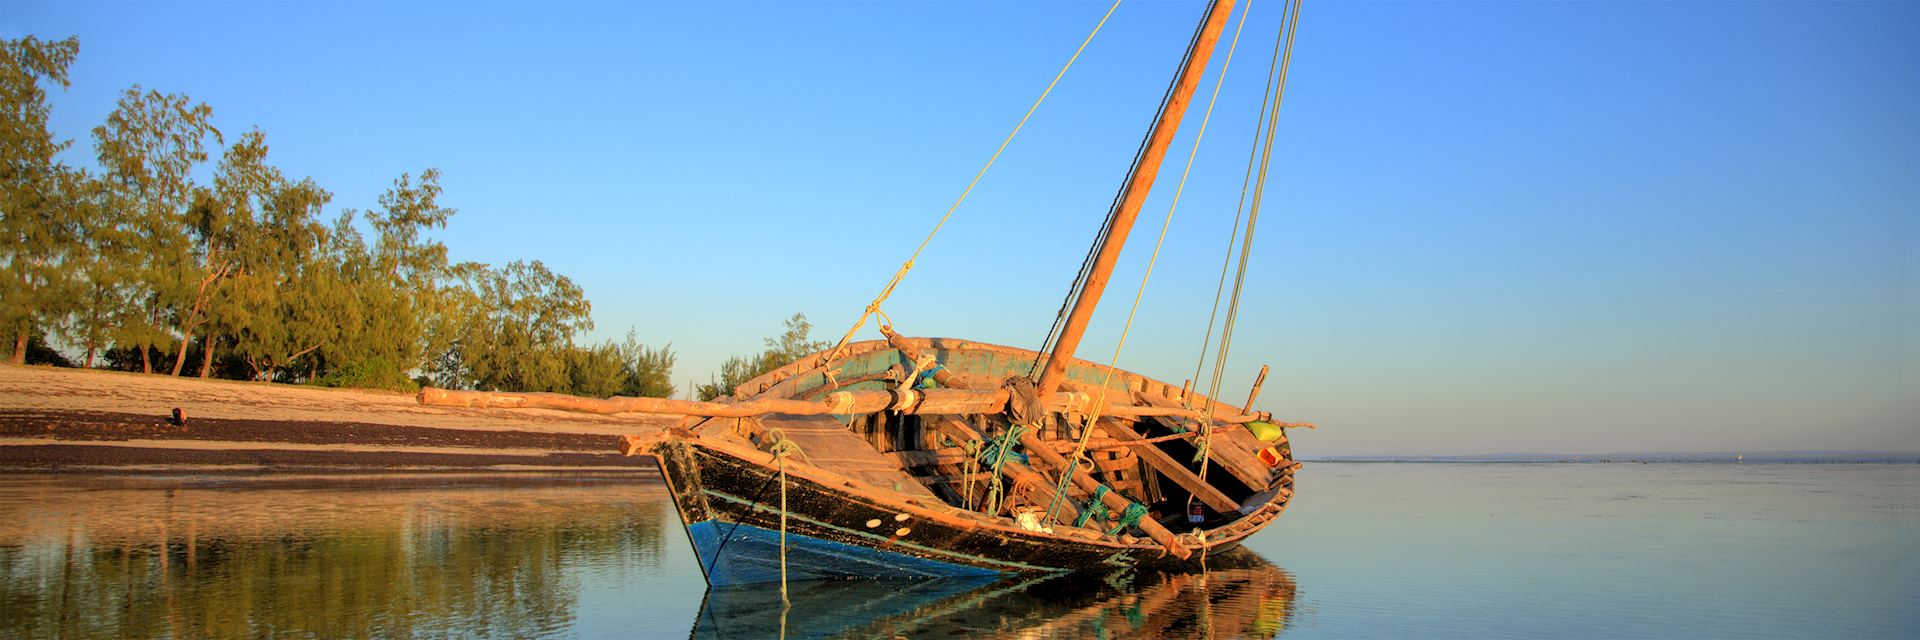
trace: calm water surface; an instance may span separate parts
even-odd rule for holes
[[[978,581],[795,583],[793,610],[783,618],[774,588],[707,592],[662,485],[629,475],[101,476],[0,476],[0,637],[470,637],[771,637],[962,637],[1920,637],[1920,465],[1407,464],[1309,463],[1292,509],[1239,553],[1213,558],[1207,576],[1144,573]]]

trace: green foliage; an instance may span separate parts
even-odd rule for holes
[[[630,330],[623,343],[608,342],[589,348],[571,347],[566,351],[566,365],[571,384],[567,392],[576,395],[605,398],[617,395],[637,397],[670,397],[674,391],[670,376],[676,357],[669,347],[651,348],[639,342],[635,333]]]
[[[140,346],[143,372],[153,370],[147,350],[154,345],[166,349],[174,338],[166,322],[179,314],[193,290],[192,260],[185,213],[197,190],[190,177],[195,166],[207,160],[206,140],[210,135],[218,143],[221,134],[210,123],[212,109],[183,95],[141,90],[138,85],[123,92],[115,110],[93,132],[97,159],[102,166],[103,217],[97,222],[101,237],[115,244],[101,247],[106,285],[117,289],[107,320],[114,341]]]
[[[28,337],[38,335],[73,311],[78,279],[70,265],[83,253],[83,207],[77,206],[78,173],[55,161],[55,155],[71,143],[55,140],[46,123],[49,113],[43,82],[68,87],[67,71],[78,51],[78,41],[72,38],[49,43],[30,36],[20,40],[0,41],[0,329],[13,341],[10,362],[25,363]]]
[[[767,349],[758,355],[731,357],[723,363],[719,379],[695,388],[699,399],[706,401],[733,394],[738,386],[754,378],[797,361],[807,355],[823,350],[829,346],[826,342],[809,340],[811,325],[800,312],[785,320],[785,330],[779,337],[764,339]]]
[[[212,334],[224,338],[234,352],[247,363],[254,379],[274,380],[282,368],[291,367],[296,359],[310,355],[339,338],[340,329],[352,321],[350,290],[338,276],[339,260],[350,256],[328,252],[339,245],[316,219],[331,195],[308,180],[276,183],[259,206],[256,230],[234,246],[233,259],[237,265],[227,283],[214,298]],[[307,362],[309,373],[318,369],[317,362]],[[373,358],[342,358],[345,363]]]
[[[638,397],[671,397],[676,389],[671,382],[672,372],[676,359],[670,344],[660,348],[650,348],[639,342],[634,332],[630,329],[620,350],[627,377],[619,395]]]
[[[627,378],[616,347],[610,343],[591,348],[571,347],[564,352],[564,359],[570,382],[566,390],[575,395],[605,398],[619,394]]]
[[[376,358],[352,363],[338,367],[312,380],[312,384],[325,387],[335,387],[380,389],[409,392],[417,391],[419,387],[418,383],[409,377],[396,365],[390,361]]]
[[[438,362],[481,389],[511,391],[568,391],[575,384],[569,370],[572,336],[591,327],[590,306],[579,287],[568,278],[552,273],[543,263],[515,261],[502,269],[477,270],[470,275],[471,295],[459,298],[464,316],[459,322],[458,337],[450,347],[451,355]],[[571,357],[581,367],[599,366],[591,356]],[[595,372],[583,370],[581,376],[591,376]]]
[[[290,190],[300,189],[299,185],[288,186],[278,170],[265,163],[267,148],[263,133],[256,129],[247,133],[226,149],[210,190],[198,190],[186,216],[198,284],[184,315],[178,320],[183,342],[191,342],[196,331],[205,328],[217,333],[232,333],[248,315],[244,309],[234,309],[226,285],[251,269],[270,270],[280,248],[271,244],[289,232],[302,232],[311,227],[310,221],[276,219],[277,228],[261,228],[266,212]],[[187,361],[184,349],[175,360],[172,373],[179,376]],[[203,369],[211,364],[209,359],[201,360]],[[208,359],[214,351],[205,350]]]
[[[62,166],[54,157],[71,143],[55,140],[47,125],[46,85],[66,87],[79,42],[26,39],[0,40],[0,286],[0,335],[14,340],[13,361],[53,359],[43,337],[54,336],[83,351],[88,368],[103,354],[107,366],[128,370],[398,389],[417,387],[415,376],[446,387],[515,391],[556,391],[588,395],[670,396],[674,354],[669,347],[649,348],[630,331],[625,341],[578,347],[573,339],[593,326],[581,287],[538,262],[514,262],[497,269],[474,263],[450,264],[447,247],[431,236],[457,213],[439,202],[443,192],[437,168],[399,176],[370,211],[343,210],[328,220],[324,212],[334,196],[310,179],[291,179],[269,162],[267,136],[256,128],[228,142],[211,122],[212,109],[183,95],[133,87],[120,94],[115,109],[92,132],[98,174]],[[209,185],[195,184],[193,177],[215,151],[220,155]]]

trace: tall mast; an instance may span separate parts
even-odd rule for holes
[[[1087,323],[1100,301],[1112,270],[1125,244],[1138,213],[1148,196],[1168,147],[1175,136],[1216,44],[1231,13],[1236,0],[1213,0],[1192,50],[1150,134],[1148,146],[1125,186],[1121,203],[1112,213],[1105,236],[1082,288],[1077,297],[1037,382],[1037,391],[1042,398],[1056,390],[1065,377],[1065,371],[1085,331]]]

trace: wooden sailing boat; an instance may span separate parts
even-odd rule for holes
[[[883,341],[849,342],[860,324],[833,348],[755,378],[720,402],[422,390],[421,401],[433,404],[678,414],[689,417],[670,430],[625,438],[625,452],[656,456],[709,584],[716,586],[809,579],[945,577],[1037,573],[1164,562],[1200,564],[1206,555],[1230,549],[1274,520],[1292,497],[1296,464],[1283,427],[1312,425],[1276,423],[1265,413],[1221,403],[1186,388],[1073,358],[1080,339],[1236,1],[1213,0],[1099,240],[1049,352],[951,339],[903,337],[882,324]],[[867,312],[870,316],[913,263],[910,259]],[[1282,32],[1289,38],[1299,10],[1295,1]],[[1247,406],[1260,391],[1256,380]]]

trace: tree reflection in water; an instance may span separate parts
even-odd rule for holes
[[[561,569],[564,565],[645,565],[659,562],[662,523],[673,517],[658,484],[619,474],[605,476],[272,476],[249,479],[60,477],[10,478],[0,493],[0,610],[0,637],[256,637],[291,632],[322,637],[442,635],[541,636],[572,626],[579,584]]]

